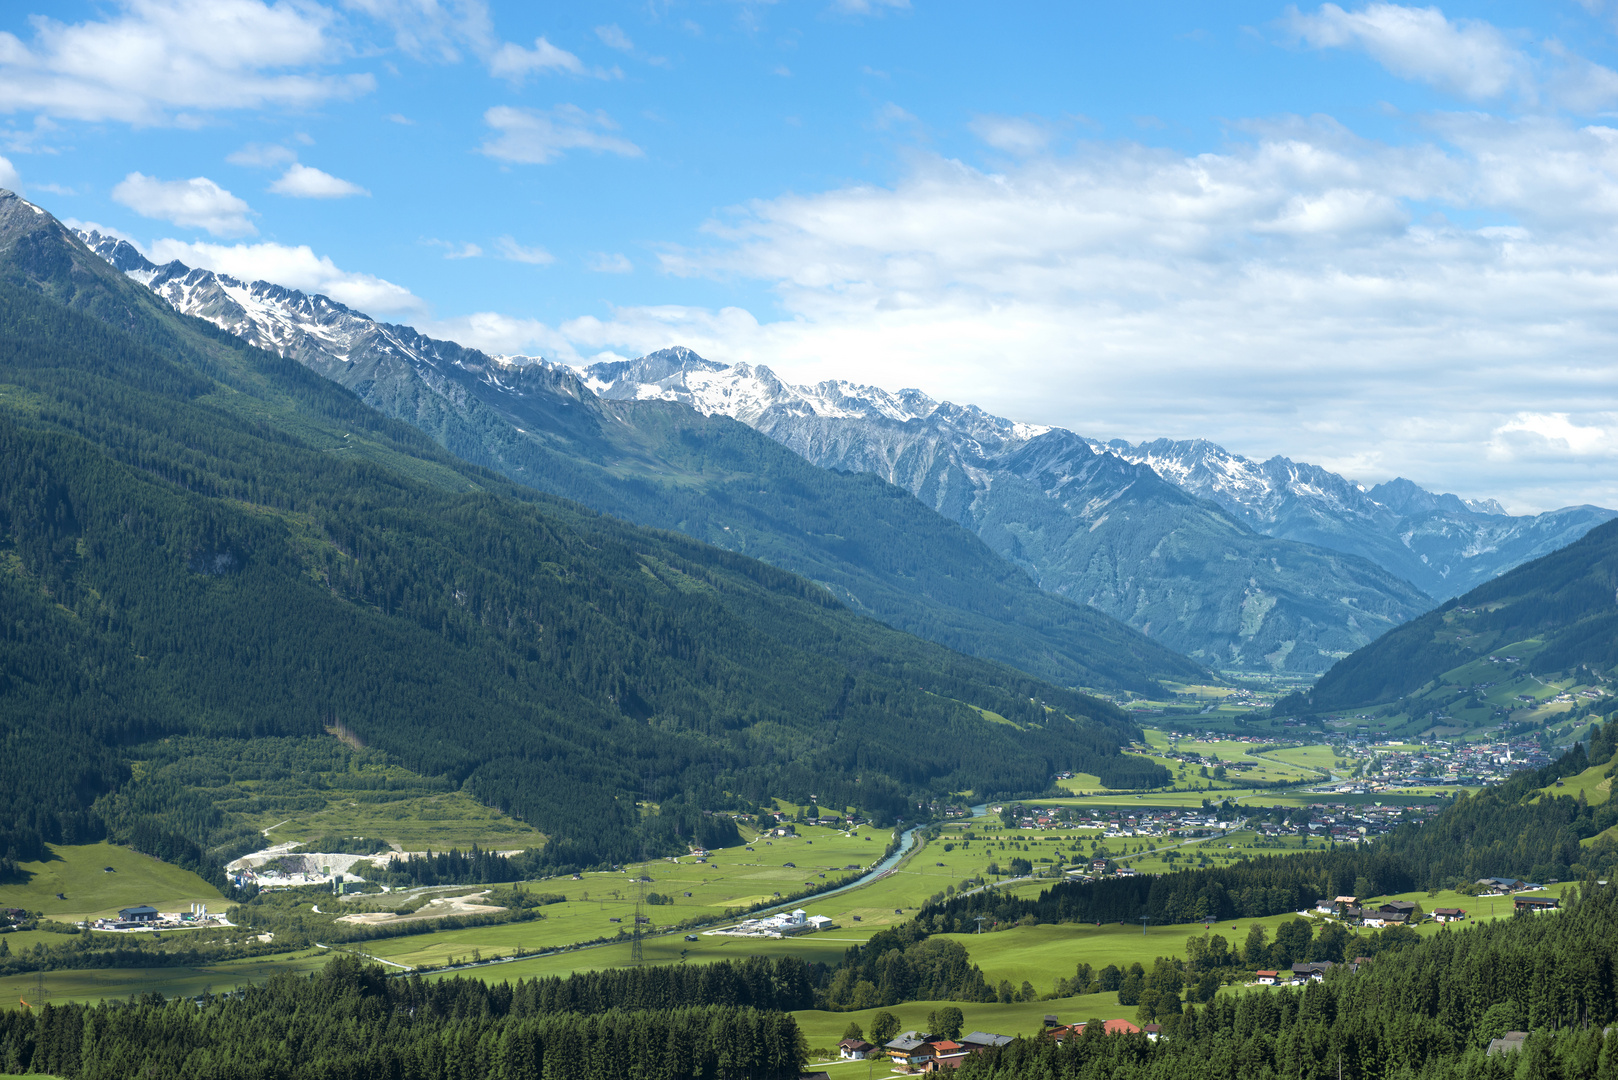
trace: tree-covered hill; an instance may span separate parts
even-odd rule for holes
[[[1566,547],[1515,569],[1386,634],[1335,664],[1310,691],[1289,697],[1276,705],[1276,712],[1344,710],[1391,702],[1453,683],[1459,695],[1475,680],[1445,679],[1460,667],[1488,657],[1538,676],[1581,668],[1605,675],[1618,668],[1618,522],[1608,522]]]
[[[684,812],[779,794],[898,816],[921,795],[968,788],[984,794],[1044,789],[1055,769],[1081,769],[1127,787],[1162,782],[1159,767],[1117,751],[1138,733],[1115,707],[990,662],[964,657],[848,611],[821,586],[753,559],[672,534],[627,525],[455,459],[414,428],[384,417],[312,371],[175,312],[83,248],[55,220],[11,196],[0,197],[0,674],[0,856],[37,858],[44,842],[101,836],[96,800],[128,780],[127,746],[170,735],[319,737],[335,723],[416,771],[449,779],[548,832],[553,862],[594,862],[639,851],[637,794]],[[991,724],[973,705],[1013,721]]]

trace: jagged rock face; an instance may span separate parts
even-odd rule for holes
[[[560,493],[584,497],[541,476],[558,458],[535,456],[534,442],[604,460],[628,454],[619,435],[636,421],[613,411],[613,402],[677,402],[704,415],[735,418],[825,468],[878,475],[974,533],[1051,592],[1094,606],[1203,663],[1218,667],[1315,672],[1442,599],[1577,538],[1614,513],[1586,506],[1521,519],[1395,480],[1369,492],[1327,470],[1279,457],[1258,464],[1205,442],[1100,443],[1061,429],[1023,424],[909,389],[896,392],[837,380],[795,387],[763,365],[717,364],[681,347],[576,371],[535,357],[496,357],[369,318],[331,299],[173,264],[157,267],[126,242],[92,233],[80,235],[94,251],[177,307],[299,362],[348,387],[373,407],[418,426],[461,457]]]

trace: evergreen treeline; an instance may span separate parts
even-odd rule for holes
[[[196,800],[169,811],[131,786],[115,814],[95,811],[96,799],[127,791],[129,747],[182,735],[228,740],[319,737],[336,722],[407,769],[468,790],[549,834],[544,859],[556,869],[673,850],[716,827],[700,792],[757,802],[777,795],[899,817],[939,793],[969,788],[986,795],[1044,790],[1057,770],[1089,771],[1120,787],[1160,783],[1161,767],[1117,750],[1139,732],[1114,706],[915,639],[845,611],[819,586],[759,562],[674,535],[630,527],[454,460],[416,431],[382,417],[294,362],[247,346],[200,321],[182,318],[87,252],[29,233],[0,256],[0,525],[0,732],[0,858],[38,859],[45,843],[112,838],[147,846],[200,870],[242,839]],[[637,800],[669,805],[643,832]],[[1013,722],[986,723],[977,707]]]
[[[484,851],[474,844],[470,851],[464,853],[454,848],[441,852],[423,854],[413,853],[401,858],[396,854],[381,865],[380,883],[397,887],[506,883],[520,881],[533,876],[540,862],[539,852],[530,850],[515,856],[505,856],[493,851]]]
[[[997,992],[988,985],[980,969],[971,962],[966,948],[955,940],[926,937],[914,921],[877,933],[864,945],[851,946],[820,998],[821,1008],[860,1010],[915,1000],[996,1001]]]
[[[795,1010],[815,1007],[814,986],[816,971],[799,958],[753,956],[739,961],[722,960],[706,965],[671,965],[584,972],[519,981],[512,987],[512,1009],[522,1016],[560,1012],[599,1013],[617,1009],[670,1009],[691,1005],[743,1006],[763,1010]]]
[[[631,1077],[657,1080],[797,1080],[804,1056],[803,1040],[791,1014],[742,1006],[689,1004],[673,1008],[592,1012],[536,1012],[509,983],[492,988],[474,980],[388,979],[377,966],[340,956],[314,977],[279,975],[237,998],[163,1001],[160,994],[123,1004],[44,1006],[36,1014],[14,1009],[0,1013],[0,1069],[45,1072],[75,1080],[352,1080],[363,1077],[421,1080],[580,1080]]]
[[[1528,915],[1444,932],[1378,955],[1356,973],[1337,968],[1324,982],[1298,990],[1221,995],[1205,1006],[1162,1017],[1164,1038],[1101,1035],[1099,1022],[1059,1048],[1049,1036],[1021,1040],[967,1059],[961,1077],[1013,1080],[1228,1080],[1293,1077],[1305,1080],[1567,1080],[1618,1077],[1618,1031],[1605,1030],[1618,1016],[1618,888],[1587,880],[1558,915]],[[1514,1029],[1530,1033],[1520,1053],[1488,1056],[1488,1042]]]

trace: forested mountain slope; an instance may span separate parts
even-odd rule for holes
[[[763,563],[676,535],[627,525],[454,459],[416,429],[385,417],[310,370],[175,311],[87,250],[49,215],[8,193],[0,196],[0,742],[0,852],[37,858],[44,842],[93,838],[104,828],[94,802],[128,778],[127,746],[171,734],[320,737],[334,721],[417,772],[446,777],[551,834],[551,860],[586,864],[640,849],[637,795],[663,804],[646,835],[656,845],[672,844],[681,813],[776,794],[900,815],[921,794],[970,788],[984,794],[1046,788],[1055,769],[1085,769],[1117,783],[1161,783],[1161,769],[1117,750],[1138,733],[1114,707],[986,661],[964,657],[848,611],[821,587]]]
[[[1457,674],[1455,669],[1493,658],[1497,673],[1520,665],[1535,676],[1587,667],[1595,676],[1610,677],[1618,667],[1618,522],[1607,522],[1561,550],[1514,569],[1390,633],[1333,666],[1309,692],[1291,696],[1276,705],[1277,712],[1341,710],[1392,702],[1448,681],[1460,692],[1486,675]]]
[[[525,484],[643,525],[672,529],[820,581],[853,609],[958,651],[1002,661],[1063,685],[1153,691],[1157,680],[1201,681],[1210,678],[1202,666],[1130,629],[1096,608],[1045,592],[971,533],[880,478],[819,469],[777,442],[728,417],[705,415],[669,401],[605,401],[586,388],[571,369],[532,358],[502,359],[373,320],[323,296],[310,296],[262,281],[249,283],[175,263],[155,267],[127,242],[95,233],[81,233],[93,250],[176,307],[331,378],[383,413],[418,427],[460,457]]]

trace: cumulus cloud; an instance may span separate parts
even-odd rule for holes
[[[368,196],[370,192],[356,184],[336,177],[321,170],[294,162],[283,175],[270,185],[269,190],[274,193],[297,198],[331,199],[360,195]]]
[[[258,231],[250,220],[251,210],[247,203],[206,177],[167,181],[132,171],[112,189],[112,199],[143,216],[190,228],[200,228],[213,235],[229,237],[254,234]]]
[[[163,239],[153,242],[146,254],[159,264],[176,259],[192,267],[204,267],[245,281],[264,280],[306,292],[323,294],[369,314],[422,314],[426,306],[406,288],[370,274],[343,271],[327,256],[316,255],[308,245],[289,246],[271,242],[231,245]]]
[[[941,397],[1102,437],[1208,436],[1257,457],[1277,453],[1343,467],[1367,483],[1403,473],[1472,497],[1498,497],[1520,511],[1589,500],[1618,506],[1618,400],[1609,359],[1618,348],[1618,130],[1536,117],[1513,120],[1469,114],[1431,118],[1427,138],[1398,146],[1366,140],[1328,119],[1273,119],[1221,152],[1188,155],[1131,143],[1082,144],[1072,156],[1033,155],[999,172],[940,157],[919,157],[903,180],[758,201],[707,224],[705,245],[664,250],[660,265],[671,274],[757,281],[773,290],[785,314],[765,321],[739,308],[633,307],[537,329],[550,356],[638,353],[679,341],[719,360],[761,362],[798,381],[851,377],[895,388],[918,385]]]
[[[375,84],[369,74],[319,74],[318,69],[341,58],[346,50],[334,28],[335,13],[314,3],[264,3],[259,0],[122,0],[107,17],[71,23],[35,16],[31,43],[0,31],[0,112],[33,111],[51,116],[96,121],[110,120],[139,124],[186,122],[213,111],[271,106],[307,107],[368,92]]]
[[[11,162],[4,157],[0,155],[0,187],[15,188],[19,180],[19,174]]]
[[[485,122],[498,133],[483,144],[481,152],[493,158],[519,163],[542,164],[557,160],[569,149],[586,149],[629,157],[642,156],[642,150],[628,139],[612,134],[619,126],[604,112],[589,113],[573,105],[560,105],[548,112],[505,106],[491,107],[484,115]]]

